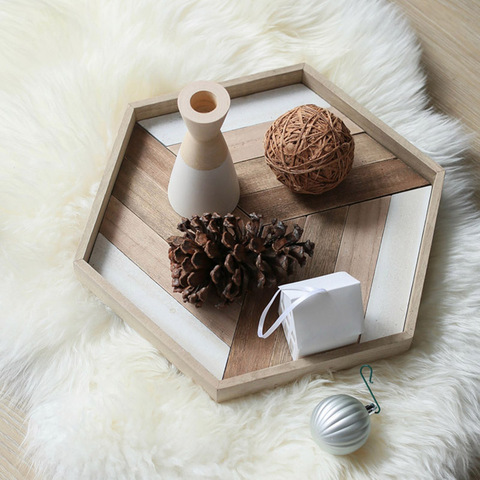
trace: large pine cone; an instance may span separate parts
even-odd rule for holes
[[[220,300],[216,306],[221,307],[232,302],[247,290],[273,286],[285,281],[292,272],[295,264],[305,265],[307,255],[313,255],[314,244],[310,241],[298,242],[304,230],[296,224],[288,234],[286,225],[282,221],[272,220],[271,224],[265,225],[261,216],[253,213],[247,223],[232,214],[223,217],[214,213],[201,216],[194,216],[190,219],[183,218],[178,228],[184,235],[168,237],[172,277],[172,284],[175,292],[181,292],[184,302],[189,302],[199,307],[203,304],[210,292],[214,291]]]

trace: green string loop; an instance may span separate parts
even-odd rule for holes
[[[371,366],[367,364],[361,366],[360,370],[360,374],[363,380],[373,399],[377,407],[377,410],[373,413],[377,414],[380,413],[381,409],[379,404],[374,395],[368,383],[363,374],[363,370],[366,366],[370,369],[370,373],[369,382],[373,383],[372,377],[373,373],[373,370]]]

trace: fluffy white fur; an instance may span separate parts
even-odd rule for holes
[[[479,381],[479,324],[480,222],[474,178],[479,173],[461,156],[467,144],[459,124],[429,109],[416,39],[398,11],[383,0],[224,1],[92,0],[25,0],[2,3],[0,18],[0,172],[0,307],[1,322],[0,353],[1,379],[10,393],[28,402],[29,416],[28,446],[38,469],[48,479],[316,479],[462,479],[472,467],[480,440]],[[372,419],[372,434],[365,448],[347,457],[334,457],[321,451],[311,439],[308,423],[312,409],[323,397],[338,393],[351,394],[366,402],[370,400],[356,368],[330,375],[310,376],[288,386],[218,405],[129,328],[80,284],[73,274],[72,261],[125,106],[129,102],[175,90],[198,78],[222,80],[306,60],[448,169],[447,178],[413,348],[404,355],[375,363],[375,391],[383,412]]]

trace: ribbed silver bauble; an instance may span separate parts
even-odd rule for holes
[[[364,406],[360,401],[353,397],[343,394],[339,394],[327,398],[320,402],[315,408],[312,414],[310,423],[312,435],[321,448],[330,453],[337,455],[346,455],[353,452],[361,447],[367,441],[370,431],[370,413],[375,409],[375,405]]]

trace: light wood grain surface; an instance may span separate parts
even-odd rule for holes
[[[336,261],[335,272],[346,271],[361,282],[362,298],[365,313],[375,271],[376,263],[371,259],[377,259],[389,208],[391,197],[387,196],[353,205],[349,209],[345,223],[345,227]]]
[[[420,42],[423,52],[422,59],[427,75],[428,89],[433,105],[442,111],[459,119],[474,132],[473,154],[480,167],[480,90],[479,86],[480,70],[480,2],[476,0],[395,0],[394,2],[404,11]]]
[[[14,405],[8,398],[2,396],[0,399],[0,480],[33,480],[35,476],[31,466],[25,458],[25,448],[22,443],[25,437],[26,431],[26,424],[25,411],[19,406]]]

